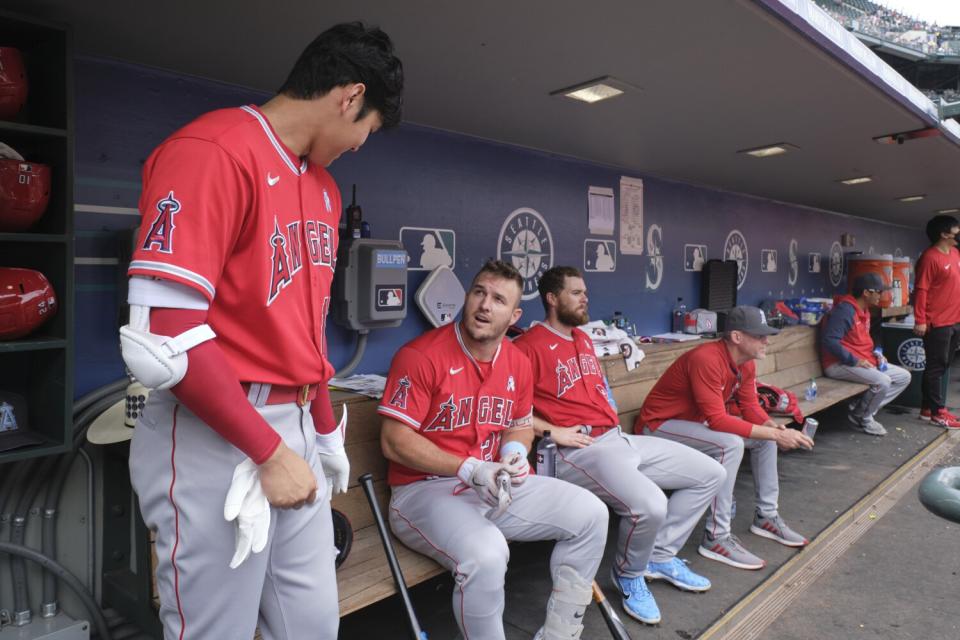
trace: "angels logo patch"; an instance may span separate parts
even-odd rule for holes
[[[402,409],[406,409],[408,394],[411,384],[410,380],[406,375],[398,380],[396,389],[394,391],[390,399],[388,404]]]
[[[176,199],[172,190],[165,197],[160,199],[155,206],[158,212],[151,225],[142,246],[142,250],[151,250],[155,248],[162,253],[171,254],[173,250],[173,232],[176,227],[174,217],[181,209],[181,202]]]

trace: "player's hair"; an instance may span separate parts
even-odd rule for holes
[[[955,217],[947,215],[937,215],[930,219],[926,226],[926,234],[931,243],[934,244],[940,240],[941,233],[948,233],[952,228],[960,226],[960,221]]]
[[[522,293],[523,287],[523,279],[518,270],[512,264],[499,260],[489,259],[483,265],[474,277],[471,287],[475,284],[481,275],[486,274],[492,275],[504,279],[515,282]]]
[[[571,266],[556,266],[543,273],[538,282],[538,290],[545,312],[549,311],[546,299],[547,293],[552,293],[557,296],[563,290],[566,277],[572,277],[583,278],[582,274],[579,269]]]
[[[361,21],[335,25],[323,32],[304,49],[278,93],[297,99],[311,99],[325,95],[335,87],[362,82],[366,87],[363,104],[356,120],[363,119],[372,108],[380,114],[383,128],[395,126],[401,121],[403,82],[402,62],[394,55],[392,41],[386,33],[375,27],[366,27]]]

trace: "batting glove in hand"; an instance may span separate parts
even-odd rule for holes
[[[271,515],[270,505],[262,490],[258,467],[249,457],[235,467],[231,485],[228,491],[224,506],[224,516],[227,521],[236,521],[236,538],[235,551],[229,565],[231,569],[238,567],[252,553],[258,553],[264,549],[268,538]]]
[[[345,430],[348,416],[347,407],[344,402],[342,417],[336,429],[328,434],[316,434],[317,449],[321,465],[326,479],[327,489],[326,499],[329,501],[334,493],[346,493],[348,485],[350,466],[344,447]]]
[[[504,464],[514,486],[522,484],[530,474],[530,468],[527,456],[527,448],[522,444],[515,441],[511,441],[502,445],[500,449],[500,456],[499,461]]]
[[[474,489],[484,502],[494,507],[500,507],[500,490],[496,475],[502,470],[507,470],[507,465],[497,462],[484,462],[471,456],[465,460],[458,469],[457,476],[465,486]]]

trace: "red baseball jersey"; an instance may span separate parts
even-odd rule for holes
[[[756,363],[751,360],[739,366],[734,362],[723,340],[718,340],[697,347],[683,354],[663,373],[647,396],[635,423],[635,433],[641,433],[644,425],[655,431],[666,420],[676,419],[702,423],[714,430],[749,437],[753,424],[762,424],[770,419],[759,404],[756,388]]]
[[[211,302],[207,321],[217,334],[217,342],[241,380],[290,386],[326,381],[333,373],[326,356],[324,331],[337,248],[337,230],[342,206],[338,188],[327,171],[295,156],[281,142],[262,113],[253,106],[209,112],[173,134],[150,155],[144,168],[140,211],[143,219],[129,274],[173,280],[196,289]]]
[[[955,248],[951,248],[948,254],[943,254],[935,247],[931,247],[924,251],[917,262],[915,276],[915,300],[914,311],[916,324],[928,324],[934,327],[948,326],[960,322],[960,252]]]
[[[546,420],[557,426],[591,425],[594,429],[591,434],[596,436],[617,425],[619,420],[608,399],[603,371],[596,357],[592,340],[580,329],[575,328],[569,337],[555,330],[545,323],[538,323],[513,342],[530,359],[535,383],[533,402],[535,411]]]
[[[529,360],[512,344],[504,339],[491,363],[477,362],[462,343],[459,323],[453,323],[426,333],[403,346],[393,359],[378,414],[403,422],[444,451],[464,458],[473,457],[486,461],[497,460],[502,432],[531,417],[532,379]],[[387,482],[392,486],[401,485],[431,477],[426,473],[390,461]]]

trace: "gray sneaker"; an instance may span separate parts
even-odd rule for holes
[[[775,515],[767,517],[756,513],[754,520],[750,528],[751,533],[774,540],[786,546],[793,547],[799,547],[806,546],[809,542],[805,537],[790,529],[779,515]]]
[[[766,562],[762,559],[745,549],[737,538],[731,534],[722,538],[713,538],[706,531],[697,552],[703,556],[740,569],[758,570],[766,567]]]
[[[888,433],[881,423],[877,421],[872,417],[865,417],[861,422],[864,432],[870,435],[879,436],[884,436]]]

